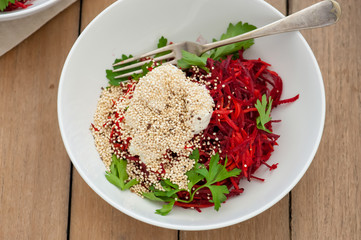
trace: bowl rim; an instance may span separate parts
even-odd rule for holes
[[[65,138],[64,125],[62,121],[62,104],[59,97],[62,95],[62,86],[64,82],[64,76],[68,66],[71,57],[81,40],[89,30],[91,25],[104,15],[108,13],[114,6],[126,0],[118,0],[110,5],[99,14],[90,22],[77,39],[69,52],[69,53],[63,67],[59,83],[57,103],[58,121],[61,135],[67,152],[74,166],[80,175],[93,191],[97,193],[100,197],[113,207],[125,214],[138,220],[155,226],[175,230],[198,231],[216,229],[233,225],[247,220],[263,212],[271,207],[281,200],[286,195],[290,192],[303,176],[311,164],[316,154],[321,140],[324,128],[326,109],[326,105],[325,90],[322,75],[319,66],[311,48],[300,32],[295,32],[302,42],[310,55],[317,74],[317,78],[321,80],[319,83],[321,91],[321,116],[319,124],[321,126],[317,133],[314,146],[310,153],[309,158],[293,181],[284,191],[271,201],[255,211],[241,217],[223,222],[220,224],[211,224],[204,226],[185,226],[161,222],[144,217],[141,215],[136,214],[126,208],[120,206],[109,197],[102,193],[100,189],[98,189],[86,175],[86,174],[73,159],[75,159],[71,151],[71,148],[68,142],[64,141]],[[281,18],[285,17],[280,11],[267,2],[263,1],[258,1],[267,6],[267,7]]]
[[[7,12],[0,12],[0,22],[2,21],[6,21],[13,20],[21,18],[32,15],[37,12],[44,10],[59,1],[60,0],[47,0],[47,1],[42,3],[38,5],[34,5],[34,6],[23,9],[18,9],[13,11]]]

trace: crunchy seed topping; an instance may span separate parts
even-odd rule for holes
[[[94,122],[91,128],[96,147],[105,165],[108,169],[111,163],[111,157],[114,153],[118,158],[124,158],[128,160],[127,171],[130,179],[136,179],[140,182],[129,189],[140,196],[144,192],[148,192],[150,186],[163,190],[159,179],[168,179],[182,188],[187,189],[188,179],[185,173],[193,167],[194,161],[188,158],[193,148],[201,148],[200,142],[204,137],[202,131],[208,124],[211,117],[214,103],[203,83],[202,80],[196,82],[195,79],[187,78],[181,70],[171,65],[163,65],[154,69],[137,82],[131,81],[127,84],[121,84],[117,87],[113,86],[103,89],[94,118]]]
[[[185,75],[181,70],[170,64],[166,64],[159,67],[150,72],[140,80],[136,87],[128,109],[125,114],[125,123],[124,134],[132,139],[130,142],[129,151],[131,154],[140,156],[140,159],[149,165],[158,165],[152,163],[163,156],[168,149],[175,153],[180,153],[184,150],[184,145],[187,141],[191,140],[194,134],[198,133],[208,126],[213,106],[213,101],[205,87],[186,79]]]
[[[94,115],[93,127],[90,128],[94,137],[95,145],[100,156],[106,166],[109,167],[111,163],[111,157],[113,153],[112,149],[112,145],[109,141],[109,137],[111,128],[107,127],[102,127],[107,123],[109,114],[113,111],[113,100],[118,99],[122,91],[121,87],[112,86],[107,89],[103,89],[103,90],[99,99],[96,111]],[[94,130],[98,129],[99,131]]]

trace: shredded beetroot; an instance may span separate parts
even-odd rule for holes
[[[230,178],[217,184],[226,185],[230,191],[226,198],[237,195],[243,192],[239,187],[240,179],[245,178],[249,180],[252,178],[263,181],[265,180],[255,176],[252,174],[263,164],[272,170],[277,168],[277,164],[270,165],[266,163],[277,144],[278,135],[258,129],[256,125],[256,119],[259,115],[255,105],[257,99],[261,99],[262,95],[266,94],[268,100],[270,96],[273,100],[272,108],[276,107],[280,104],[293,102],[297,100],[299,96],[284,100],[280,100],[283,86],[282,81],[277,73],[269,69],[270,64],[259,59],[255,60],[248,60],[243,58],[243,51],[240,50],[238,59],[233,59],[230,55],[226,59],[219,61],[208,59],[206,67],[210,69],[210,75],[202,70],[189,70],[187,74],[193,78],[201,78],[202,75],[206,76],[205,81],[216,106],[209,124],[204,131],[200,150],[201,162],[207,165],[209,162],[211,149],[219,149],[220,159],[224,162],[226,158],[228,159],[226,167],[228,171],[237,168],[242,169],[241,176]],[[206,188],[201,191],[193,201],[189,204],[176,202],[176,205],[184,207],[193,207],[199,210],[199,208],[213,206],[208,200],[212,193]],[[177,196],[181,199],[186,199],[187,193],[179,192]],[[268,130],[272,130],[272,123],[277,121],[272,121],[266,124]],[[193,187],[196,188],[201,185],[197,185]]]
[[[4,11],[10,11],[20,8],[24,9],[27,8],[27,7],[33,5],[31,4],[25,4],[30,0],[17,0],[13,3],[9,3],[9,4],[5,9]]]

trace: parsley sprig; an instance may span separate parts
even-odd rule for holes
[[[134,61],[132,62],[118,66],[113,67],[113,69],[107,69],[106,72],[106,76],[109,81],[110,86],[111,85],[117,86],[121,83],[120,82],[128,80],[128,77],[121,78],[117,79],[115,77],[135,70],[131,69],[119,72],[114,72],[112,71],[122,67],[139,62],[138,61]],[[112,64],[115,64],[125,60],[134,57],[131,55],[128,56],[124,54],[119,59],[115,59],[114,63]]]
[[[196,193],[203,188],[207,188],[211,191],[212,197],[209,201],[213,203],[216,211],[218,211],[221,204],[227,199],[226,195],[229,191],[226,185],[215,185],[216,183],[232,177],[236,177],[240,174],[241,170],[236,168],[230,171],[226,170],[227,158],[223,166],[219,161],[219,154],[214,155],[211,157],[208,170],[205,165],[198,162],[200,157],[198,149],[195,149],[190,156],[190,158],[195,160],[194,167],[189,171],[186,174],[189,180],[188,189],[179,189],[178,185],[173,183],[168,179],[162,180],[161,184],[165,191],[153,188],[152,186],[149,193],[143,193],[143,196],[151,200],[166,202],[161,209],[156,210],[156,213],[162,215],[167,215],[172,209],[176,201],[186,203],[192,202]],[[185,200],[179,199],[176,193],[182,191],[188,191],[190,194],[189,200]],[[196,185],[200,182],[202,184]],[[193,187],[197,185],[197,188]]]
[[[256,119],[257,127],[257,128],[265,131],[269,133],[271,133],[271,131],[266,128],[265,125],[267,123],[270,121],[271,121],[270,113],[272,108],[272,103],[273,101],[271,97],[270,96],[267,103],[267,98],[266,94],[263,94],[262,99],[262,103],[258,98],[255,105],[255,106],[258,111],[259,115]]]
[[[178,60],[177,65],[179,67],[183,69],[187,69],[191,67],[192,66],[197,66],[209,72],[209,69],[205,67],[209,56],[210,55],[206,55],[198,56],[192,53],[182,50],[182,58]]]
[[[163,35],[159,40],[157,46],[159,48],[161,48],[167,46],[168,42],[167,37],[166,39]],[[166,52],[162,52],[155,55],[154,58],[162,56],[170,53],[172,51],[164,51]]]
[[[113,67],[113,69],[107,69],[106,72],[106,76],[109,81],[109,84],[115,86],[119,86],[120,82],[130,80],[126,77],[116,79],[115,77],[124,74],[138,70],[142,69],[142,72],[138,74],[134,74],[132,75],[132,79],[137,80],[142,77],[146,75],[151,67],[156,67],[153,63],[155,62],[151,61],[139,67],[133,68],[118,72],[113,72],[113,70],[124,67],[133,64],[140,62],[138,60],[128,63]],[[162,48],[168,44],[168,40],[162,36],[159,40],[157,46],[158,48]],[[115,60],[113,64],[115,64],[130,58],[134,56],[130,55],[127,55],[123,54],[120,58]],[[153,57],[158,57],[169,53],[169,51],[159,53]]]
[[[217,48],[211,52],[211,56],[210,57],[217,60],[223,57],[233,53],[237,53],[239,50],[244,49],[244,50],[249,48],[254,44],[254,40],[253,39],[249,39],[241,42],[232,44]],[[222,34],[222,35],[219,40],[224,40],[229,38],[234,37],[239,35],[256,29],[256,27],[247,23],[242,23],[242,21],[241,21],[234,25],[230,23],[227,29],[226,33]]]
[[[187,69],[193,66],[197,66],[204,69],[208,72],[209,71],[206,67],[207,58],[211,58],[215,60],[218,60],[230,54],[237,55],[239,50],[243,49],[247,49],[254,44],[254,40],[250,39],[242,42],[232,44],[214,49],[209,52],[210,53],[205,53],[200,56],[193,54],[183,50],[182,53],[182,57],[177,63],[178,67],[183,69]],[[247,23],[242,23],[241,21],[234,25],[230,23],[227,29],[226,33],[221,35],[220,40],[224,40],[256,29],[256,27]],[[213,39],[213,43],[217,41],[216,39]]]
[[[112,162],[110,166],[110,171],[106,171],[106,177],[108,181],[122,190],[126,190],[133,186],[133,185],[138,184],[138,181],[135,179],[128,180],[129,177],[126,171],[127,161],[124,159],[118,159],[114,154],[112,157]]]

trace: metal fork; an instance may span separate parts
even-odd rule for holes
[[[117,66],[146,58],[146,60],[115,69],[113,72],[117,72],[132,69],[141,66],[150,61],[174,64],[176,64],[178,60],[182,58],[182,50],[198,55],[198,56],[212,49],[250,39],[281,33],[326,26],[336,23],[341,15],[341,10],[339,4],[333,0],[327,0],[315,4],[302,10],[277,21],[257,29],[234,37],[212,43],[202,45],[197,43],[188,41],[169,45],[155,50],[142,55],[131,58],[117,63],[112,66]],[[135,73],[139,73],[143,70],[137,70],[114,77],[117,78],[128,77]],[[151,57],[159,53],[167,52],[165,51],[171,51],[167,54],[153,59]]]

